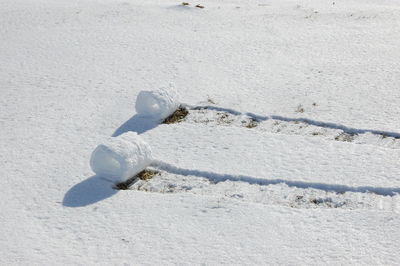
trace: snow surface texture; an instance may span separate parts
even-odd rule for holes
[[[186,123],[196,123],[205,124],[209,126],[229,126],[250,128],[255,131],[289,135],[304,135],[322,139],[346,142],[351,142],[357,144],[362,144],[380,146],[393,149],[400,149],[400,134],[395,132],[389,132],[374,130],[351,128],[344,125],[329,123],[302,118],[294,118],[278,116],[270,116],[251,113],[241,113],[232,109],[222,108],[214,105],[212,106],[187,106],[191,109],[188,115],[183,122]]]
[[[147,142],[152,143],[153,152],[163,161],[155,164],[173,173],[185,175],[200,176],[219,182],[229,180],[246,182],[252,184],[265,184],[286,183],[292,186],[303,187],[310,187],[341,192],[350,191],[373,192],[384,195],[393,195],[400,192],[400,178],[398,174],[398,161],[400,157],[400,149],[390,149],[369,145],[360,145],[344,142],[334,142],[310,136],[282,135],[277,139],[272,133],[263,133],[246,128],[240,129],[233,127],[211,127],[201,124],[177,124],[167,125],[163,124],[152,130],[147,132],[142,135]],[[181,144],[177,147],[171,147],[170,142]]]
[[[157,121],[160,121],[166,118],[174,112],[179,106],[178,95],[177,90],[171,87],[169,88],[161,88],[157,90],[153,91],[141,91],[138,95],[136,101],[135,107],[136,111],[139,115],[145,116]]]
[[[116,137],[111,137],[106,141],[98,146],[92,153],[90,161],[90,165],[93,171],[99,176],[109,178],[115,181],[124,181],[132,177],[147,167],[152,161],[152,155],[150,146],[135,132],[128,132]]]
[[[1,0],[0,5],[0,175],[0,265],[267,265],[399,265],[400,235],[400,199],[397,193],[400,158],[396,135],[381,136],[370,133],[375,131],[400,133],[400,26],[400,4],[398,0],[223,0],[204,0],[202,9],[169,0]],[[106,137],[120,135],[128,131],[138,132],[152,147],[154,156],[167,163],[159,175],[148,182],[140,181],[130,190],[119,191],[112,189],[114,182],[94,175],[88,162],[92,152]],[[292,122],[271,119],[259,122],[257,127],[235,126],[242,121],[224,122],[240,116],[226,117],[208,111],[205,115],[217,123],[196,122],[190,118],[181,124],[162,126],[132,112],[134,101],[140,90],[151,90],[167,83],[177,85],[182,102],[196,105],[211,104],[236,110],[242,114],[250,113],[279,118],[292,118]],[[347,129],[367,129],[371,131],[351,137],[336,137]],[[304,121],[320,121],[319,125],[305,125]],[[348,128],[332,129],[330,125],[343,125]],[[369,193],[367,187],[382,188]],[[240,175],[253,178],[237,180]]]
[[[180,174],[163,173],[156,178],[146,181],[140,180],[129,189],[148,192],[152,192],[165,194],[178,193],[189,193],[203,197],[218,196],[227,200],[235,200],[243,202],[248,202],[272,206],[277,205],[287,207],[303,209],[312,209],[316,208],[327,209],[340,209],[355,210],[359,209],[381,211],[395,212],[400,213],[400,194],[394,196],[380,195],[375,193],[355,192],[350,190],[344,191],[325,190],[318,188],[295,186],[282,182],[275,184],[264,185],[260,184],[248,183],[244,181],[240,182],[228,180],[219,182],[202,176],[188,176]]]

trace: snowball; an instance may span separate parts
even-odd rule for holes
[[[135,175],[149,166],[152,161],[152,154],[150,146],[135,132],[128,132],[116,137],[112,137],[96,148],[91,155],[90,166],[95,173],[100,176],[113,179],[115,181],[124,181]]]
[[[172,88],[163,88],[153,91],[141,91],[137,97],[135,106],[136,112],[140,115],[144,116],[149,117],[155,120],[162,120],[166,118],[178,109],[179,105],[178,98],[178,94],[176,90]]]

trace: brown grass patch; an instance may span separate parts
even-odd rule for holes
[[[158,171],[145,169],[145,170],[142,171],[135,176],[141,180],[148,180],[154,177],[154,176],[159,174],[159,172]]]
[[[230,124],[234,121],[228,113],[222,112],[217,112],[217,123],[218,125],[225,124]]]
[[[163,124],[169,124],[178,123],[184,120],[184,119],[188,114],[189,113],[188,110],[182,107],[179,107],[177,110],[163,121]]]
[[[354,134],[346,133],[344,132],[339,135],[335,137],[335,139],[336,141],[351,142],[354,140]]]
[[[159,172],[154,170],[145,169],[134,176],[123,182],[122,182],[115,184],[114,189],[122,190],[126,190],[135,183],[140,180],[148,180],[159,174]]]
[[[257,127],[258,123],[257,120],[253,119],[251,119],[246,125],[245,127],[248,128],[252,128]]]

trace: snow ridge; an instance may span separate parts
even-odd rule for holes
[[[294,187],[306,189],[309,188],[317,189],[327,191],[333,191],[337,193],[353,192],[370,193],[374,193],[378,195],[389,196],[395,196],[400,192],[400,188],[395,188],[366,186],[354,187],[343,185],[331,184],[312,182],[293,181],[281,179],[265,179],[241,175],[234,175],[222,174],[206,171],[194,170],[177,167],[173,165],[157,160],[155,160],[151,165],[161,170],[163,170],[169,173],[185,176],[194,176],[207,178],[211,181],[216,183],[228,181],[234,181],[245,182],[249,184],[267,185],[283,183],[290,187]]]

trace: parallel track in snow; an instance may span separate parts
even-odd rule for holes
[[[357,144],[364,144],[377,146],[394,149],[400,149],[400,133],[370,129],[360,129],[329,122],[325,122],[304,118],[293,118],[276,115],[265,116],[252,113],[244,113],[231,109],[208,105],[209,106],[195,106],[187,105],[189,112],[183,123],[201,123],[213,126],[229,126],[242,127],[263,132],[291,135],[301,135],[321,138],[334,141],[351,142]]]
[[[276,179],[272,180],[246,176],[238,176],[186,169],[162,162],[154,162],[153,167],[159,170],[161,174],[150,180],[140,180],[132,185],[129,189],[149,192],[162,193],[191,193],[202,196],[219,197],[225,200],[232,199],[241,201],[271,205],[280,205],[295,208],[337,208],[350,210],[361,209],[370,209],[386,211],[400,212],[400,188],[366,186],[360,187],[324,183],[300,182],[282,179]],[[400,133],[375,130],[358,129],[342,125],[311,120],[304,118],[291,118],[273,115],[269,116],[263,116],[250,113],[242,113],[234,110],[212,106],[186,106],[188,114],[180,123],[185,124],[204,124],[211,127],[219,126],[232,127],[240,127],[244,130],[254,130],[261,132],[290,135],[297,135],[320,138],[331,141],[339,141],[360,144],[373,145],[393,149],[400,149]]]

